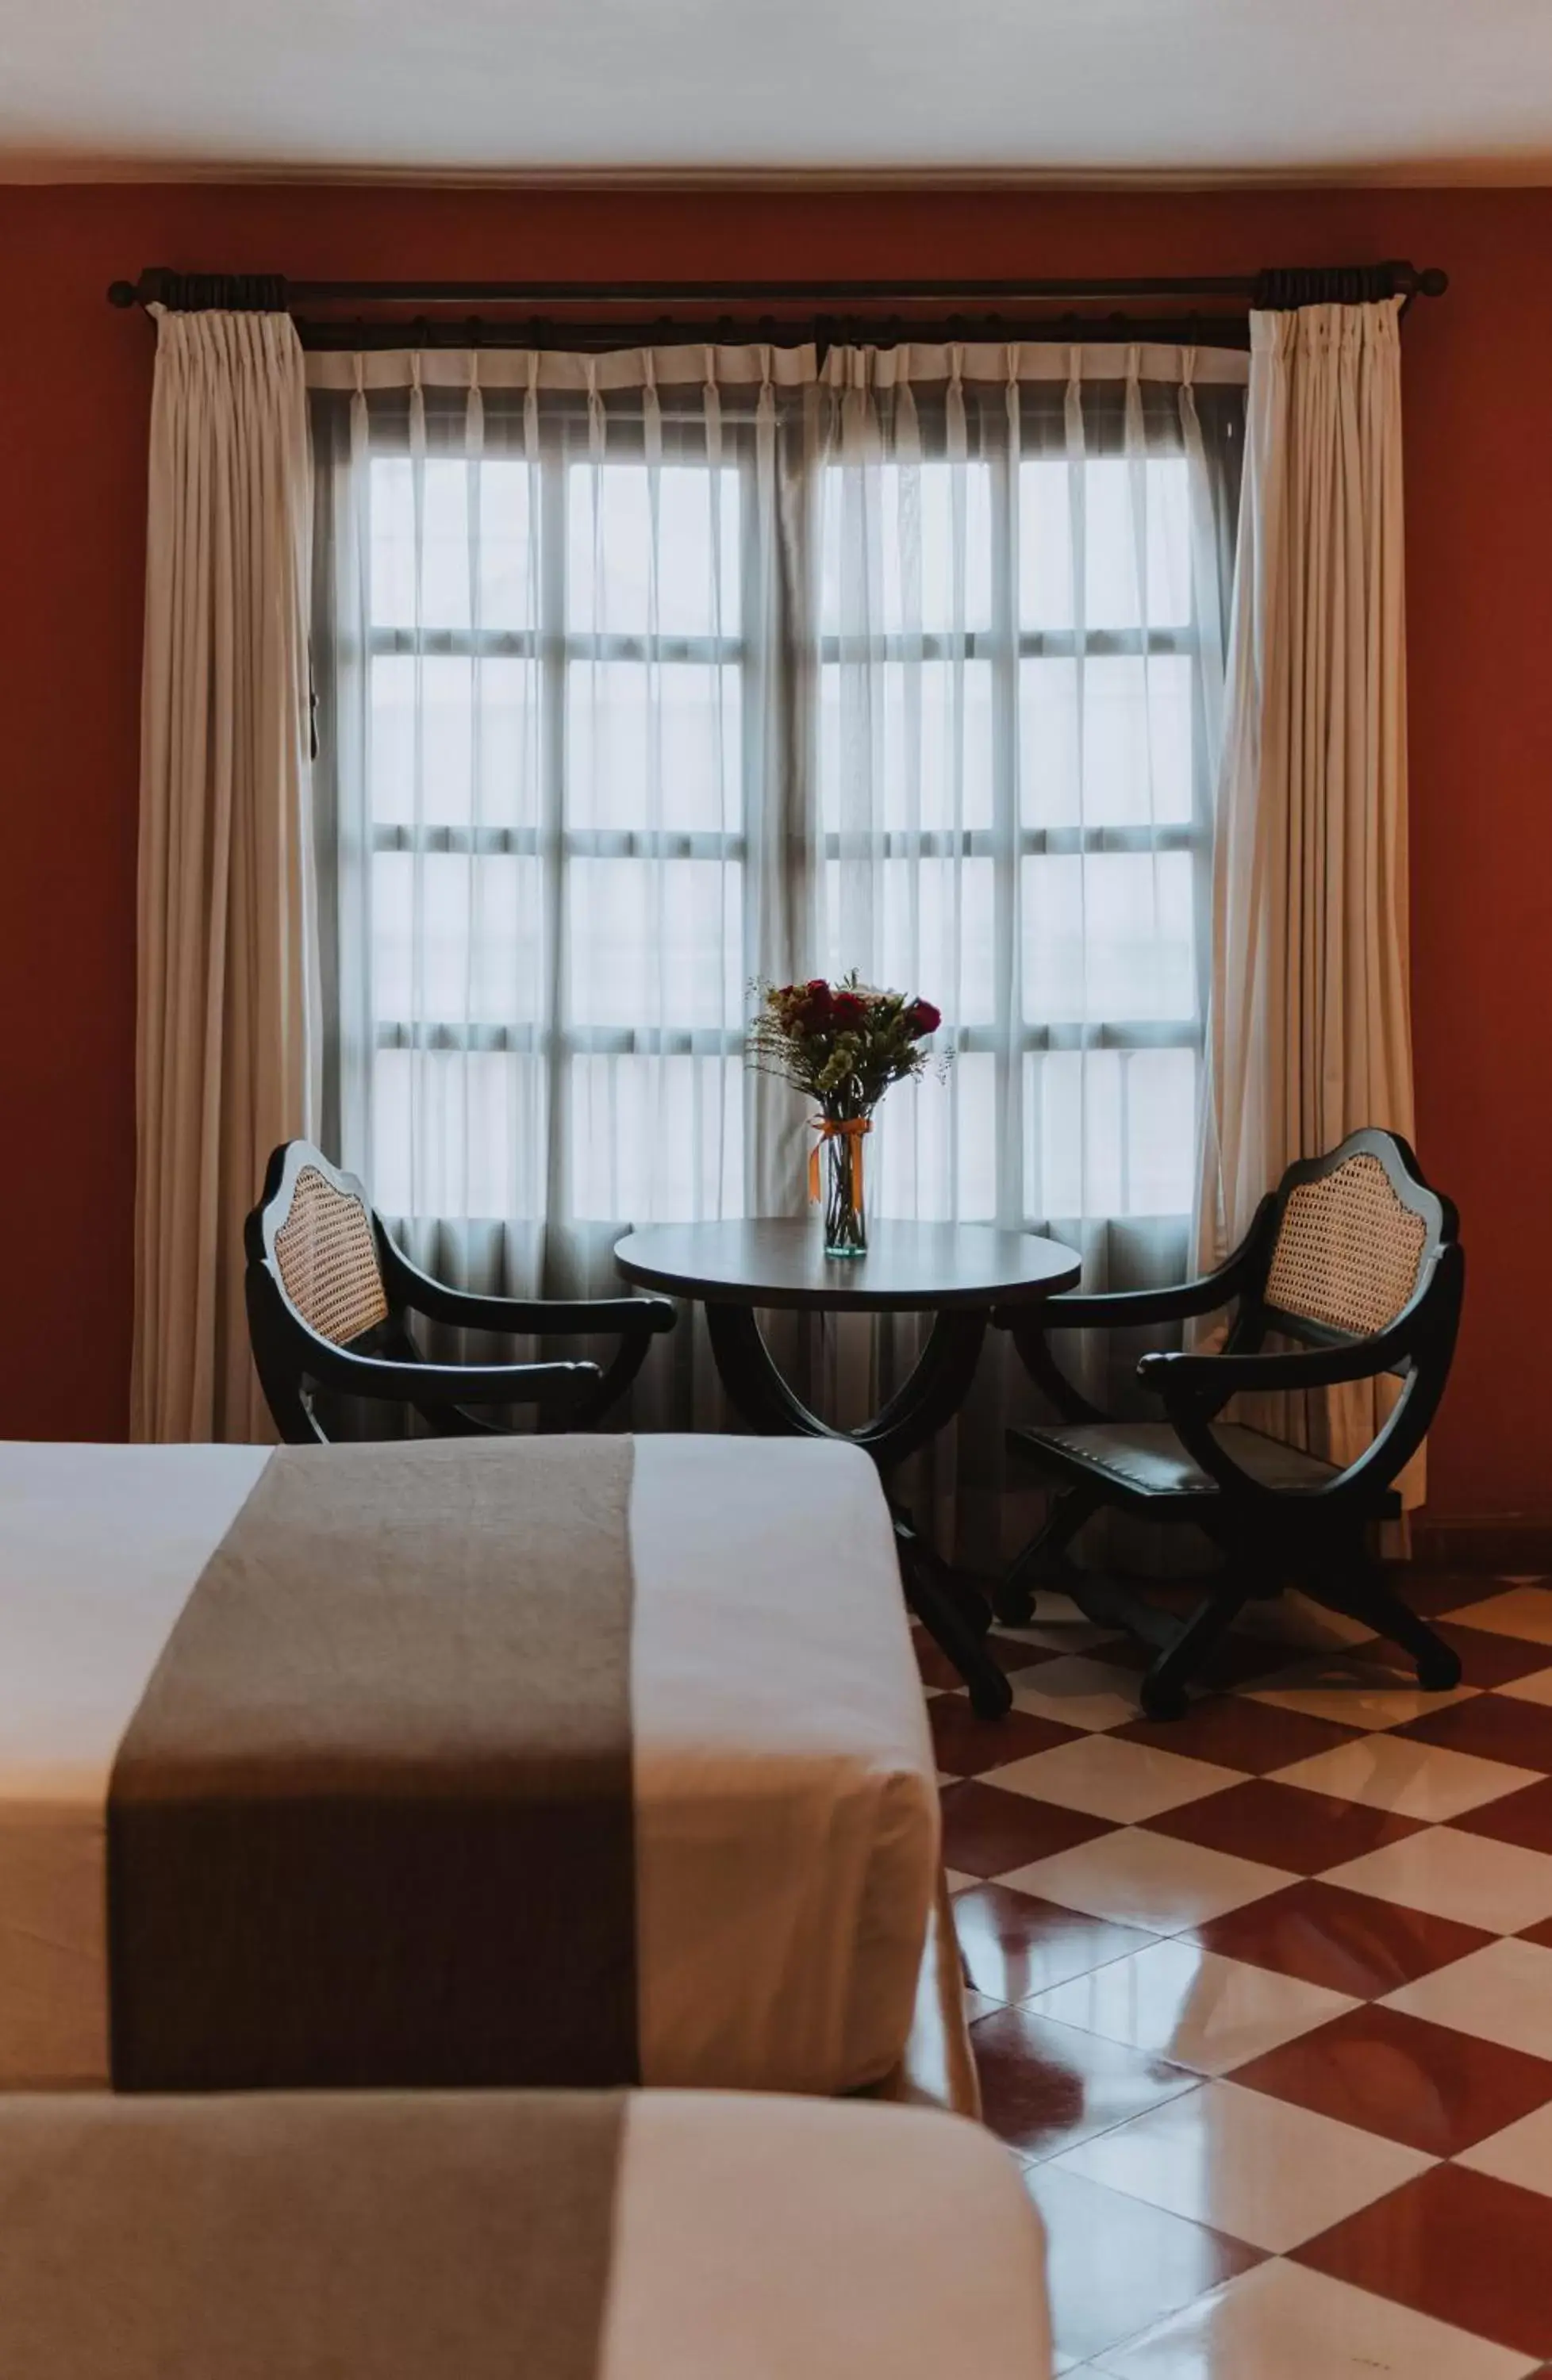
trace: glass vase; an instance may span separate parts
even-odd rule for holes
[[[835,1130],[827,1136],[823,1144],[825,1253],[827,1257],[845,1259],[864,1257],[867,1248],[866,1208],[864,1201],[862,1140],[869,1126],[865,1119],[857,1119],[860,1130]]]

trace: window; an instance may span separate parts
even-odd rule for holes
[[[851,389],[704,383],[579,389],[573,358],[563,387],[376,392],[334,414],[319,643],[332,657],[342,1136],[390,1214],[578,1229],[741,1211],[778,1179],[740,1057],[750,977],[851,966],[938,1001],[956,1055],[948,1082],[892,1095],[874,1178],[881,1211],[1047,1223],[1183,1216],[1191,1207],[1219,636],[1213,579],[1231,544],[1238,386],[1217,389],[1202,444],[1193,447],[1177,383],[1039,382],[1011,409],[1005,372],[853,405]]]

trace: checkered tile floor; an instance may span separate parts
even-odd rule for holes
[[[1019,2158],[1049,2228],[1059,2368],[1136,2380],[1516,2380],[1552,2365],[1552,1582],[1415,1575],[1408,1591],[1461,1653],[1465,1682],[1452,1694],[1423,1695],[1390,1648],[1291,1597],[1255,1609],[1258,1634],[1232,1638],[1222,1687],[1172,1726],[1138,1718],[1136,1652],[1046,1594],[1031,1628],[991,1640],[1015,1690],[1003,1723],[977,1722],[937,1649],[917,1639],[943,1783],[945,1852],[966,1965],[988,2120]]]

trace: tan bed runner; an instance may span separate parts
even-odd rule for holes
[[[430,2380],[594,2380],[609,2277],[614,2198],[626,2102],[623,2094],[358,2097],[346,2122],[328,2099],[257,2095],[223,2103],[217,2122],[189,2122],[186,2106],[61,2095],[6,2100],[0,2142],[0,2370],[25,2380],[274,2380],[277,2374]]]
[[[127,2090],[628,2083],[637,2079],[630,1679],[629,1439],[436,1442],[277,1451],[192,1592],[119,1749],[109,1793],[109,1931],[114,2082]]]

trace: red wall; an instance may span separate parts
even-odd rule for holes
[[[0,273],[7,295],[0,358],[0,1082],[4,1086],[6,1291],[0,1331],[0,1434],[116,1436],[125,1429],[130,1318],[138,687],[151,327],[104,304],[105,284],[148,264],[285,272],[294,277],[882,276],[1246,272],[1260,265],[1407,257],[1450,271],[1449,297],[1416,308],[1406,331],[1414,1000],[1420,1149],[1427,1170],[1461,1205],[1473,1270],[1456,1379],[1433,1439],[1430,1509],[1436,1516],[1551,1515],[1552,1372],[1538,1358],[1552,1305],[1552,1144],[1543,1001],[1552,950],[1552,191],[1425,192],[653,194],[185,186],[0,189]]]

